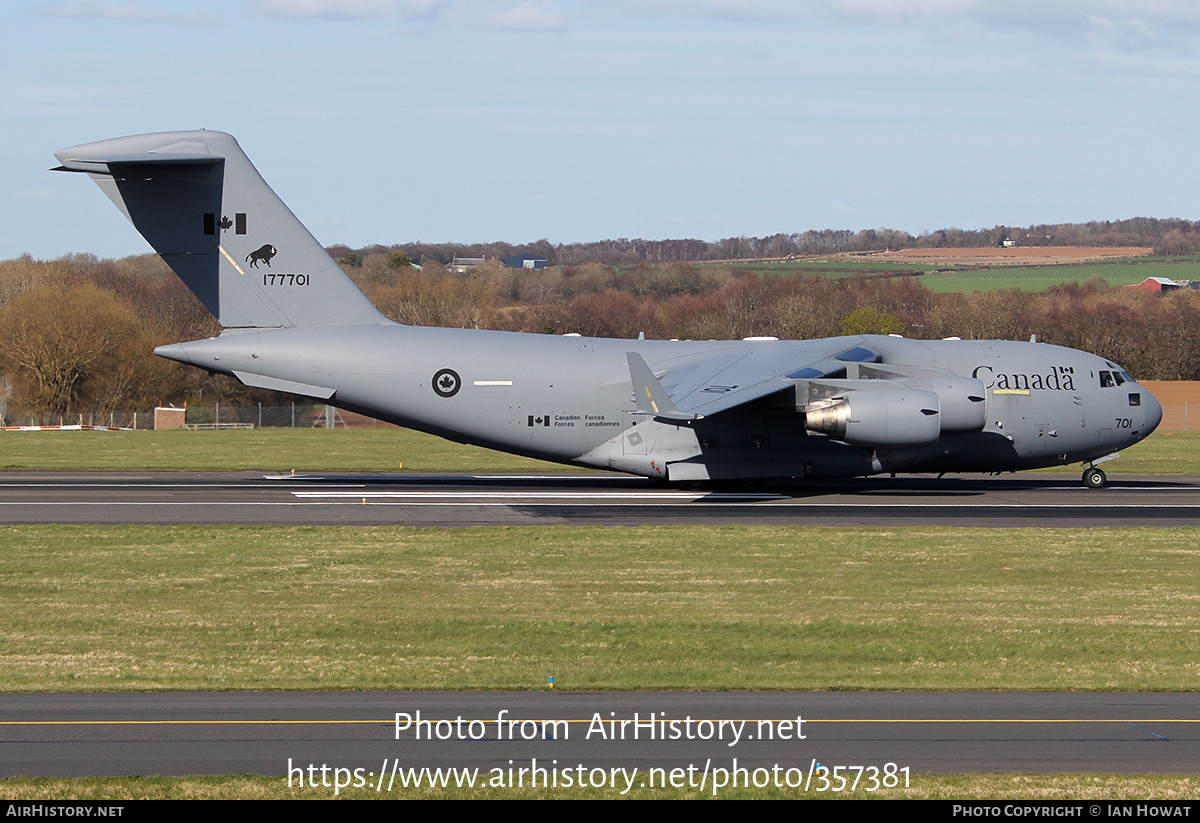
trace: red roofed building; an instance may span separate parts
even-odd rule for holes
[[[1158,292],[1165,292],[1179,289],[1180,285],[1175,281],[1168,278],[1156,277],[1148,277],[1139,284],[1126,286],[1128,288],[1135,288]]]

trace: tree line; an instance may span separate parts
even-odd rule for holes
[[[595,262],[536,270],[511,270],[492,259],[461,275],[429,260],[421,269],[400,264],[395,252],[369,253],[347,271],[387,317],[404,324],[627,338],[730,339],[762,335],[799,339],[861,333],[900,333],[913,338],[1030,339],[1091,351],[1114,360],[1142,379],[1200,379],[1200,293],[1188,290],[1159,294],[1136,289],[1110,288],[1099,279],[1034,293],[1011,290],[969,294],[935,294],[915,276],[833,278],[677,262],[617,267]],[[276,404],[282,397],[152,356],[154,346],[218,334],[220,327],[158,257],[148,255],[105,261],[90,255],[70,255],[50,262],[23,257],[0,262],[0,376],[10,419],[28,411],[66,414],[147,409],[162,403]]]
[[[376,254],[401,253],[418,263],[433,261],[448,265],[455,258],[502,258],[524,252],[545,258],[555,265],[578,265],[594,261],[614,266],[679,262],[747,260],[892,250],[902,248],[958,248],[999,246],[1007,239],[1020,246],[1130,246],[1151,247],[1158,255],[1186,255],[1200,253],[1200,221],[1138,217],[1125,220],[1031,225],[1026,227],[1002,226],[969,230],[951,228],[916,234],[885,228],[859,230],[829,229],[755,237],[734,237],[711,242],[694,239],[647,240],[622,238],[591,242],[553,244],[545,238],[529,244],[489,243],[405,243],[389,246],[373,245],[356,250],[341,244],[328,249],[336,259],[353,254],[359,261]]]

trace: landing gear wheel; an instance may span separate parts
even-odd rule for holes
[[[1090,489],[1095,489],[1102,488],[1106,483],[1106,475],[1101,469],[1095,468],[1091,468],[1084,471],[1082,480],[1085,486]]]

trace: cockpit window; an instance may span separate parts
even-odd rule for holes
[[[1113,374],[1114,379],[1117,386],[1120,386],[1127,382],[1126,376],[1120,371],[1114,371]]]
[[[1141,397],[1140,393],[1130,393],[1128,396],[1129,401],[1129,405],[1132,407],[1141,406]]]
[[[1111,372],[1107,371],[1100,371],[1099,374],[1100,387],[1105,388],[1116,386]]]
[[[1128,382],[1133,383],[1137,382],[1133,377],[1126,372],[1120,372],[1120,375]]]

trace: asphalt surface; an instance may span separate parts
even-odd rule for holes
[[[0,477],[0,523],[249,524],[357,525],[394,524],[443,527],[485,525],[590,524],[615,525],[674,524],[933,525],[987,527],[1030,526],[1083,527],[1091,526],[1200,525],[1200,477],[1112,475],[1107,488],[1086,490],[1075,475],[1039,474],[983,476],[868,478],[765,490],[704,492],[661,488],[641,479],[609,474],[473,475],[267,475],[250,473],[70,473],[7,473]]]
[[[200,693],[41,695],[0,695],[0,775],[260,774],[321,779],[321,767],[362,771],[372,785],[396,768],[444,767],[510,770],[539,766],[549,769],[681,769],[697,784],[702,773],[734,768],[794,770],[791,776],[808,775],[817,765],[903,770],[915,781],[924,773],[1014,772],[1194,773],[1200,758],[1200,694],[935,693],[543,692]]]

